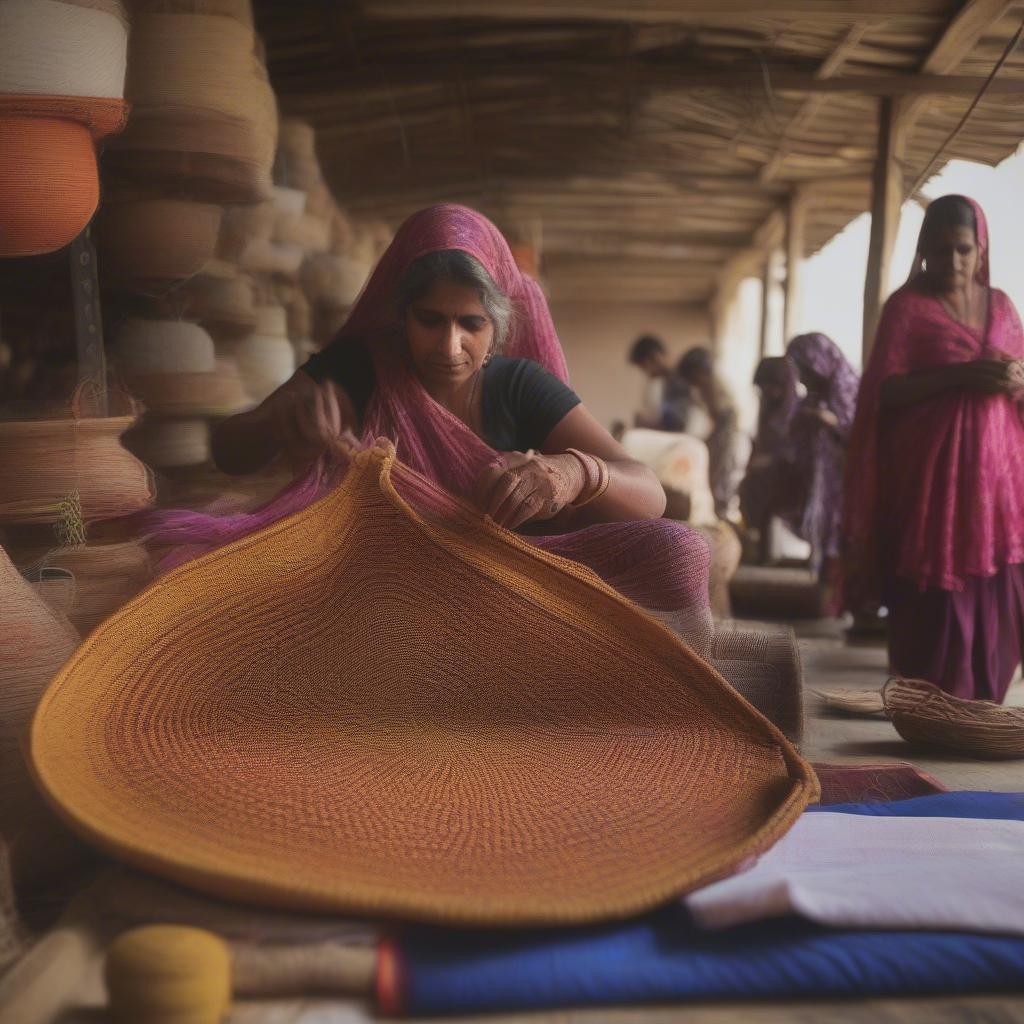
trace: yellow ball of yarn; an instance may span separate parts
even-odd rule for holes
[[[221,939],[203,929],[169,925],[153,925],[134,929],[120,936],[107,951],[106,981],[113,1018],[125,1024],[218,1024],[228,1011],[231,994],[231,963],[227,947]]]

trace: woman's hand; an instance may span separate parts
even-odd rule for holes
[[[812,419],[832,430],[838,431],[840,426],[840,422],[836,414],[829,409],[823,408],[804,407],[799,410],[799,414],[809,419]]]
[[[318,383],[304,373],[297,373],[287,384],[273,393],[265,402],[265,410],[274,436],[283,452],[296,463],[312,461],[339,440],[344,432],[356,425],[352,403],[344,389],[333,381],[327,380]]]
[[[582,463],[573,454],[543,455],[531,451],[525,454],[517,452],[502,453],[502,462],[490,465],[481,473],[474,490],[474,502],[480,510],[500,525],[513,530],[530,521],[551,519],[578,498],[587,481]]]
[[[991,395],[1003,394],[1014,395],[1024,388],[1024,370],[1019,361],[986,358],[958,364],[953,369],[956,385],[963,389]]]

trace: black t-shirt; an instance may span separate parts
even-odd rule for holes
[[[581,400],[571,389],[537,363],[529,359],[494,356],[482,370],[481,403],[483,438],[491,447],[501,451],[523,451],[540,448],[554,428]],[[317,381],[331,379],[343,386],[361,419],[376,385],[372,358],[362,345],[353,341],[333,344],[311,356],[301,369]]]

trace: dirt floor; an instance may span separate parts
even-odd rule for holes
[[[805,754],[813,761],[857,763],[912,761],[951,789],[980,789],[1024,792],[1024,761],[996,763],[974,762],[910,749],[885,719],[855,719],[824,712],[810,690],[837,687],[879,688],[886,679],[884,650],[881,646],[847,647],[839,623],[827,620],[797,623],[805,669],[806,711]],[[1005,996],[754,1004],[746,1003],[640,1008],[616,1008],[459,1018],[462,1024],[668,1024],[863,1024],[950,1024],[1024,1022],[1024,997]],[[235,1005],[228,1024],[363,1024],[377,1019],[362,1005],[355,1001],[305,999]],[[83,993],[83,1009],[62,1016],[60,1024],[99,1024],[108,1017],[96,1007],[101,997],[97,977],[90,993]],[[1015,683],[1008,702],[1024,706],[1024,683]]]

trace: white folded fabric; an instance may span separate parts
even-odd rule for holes
[[[766,918],[795,915],[838,928],[941,929],[1024,934],[1024,822],[956,818],[880,817],[824,812],[804,814],[788,834],[746,871],[691,893],[685,901],[696,922],[704,928],[719,929]]]

